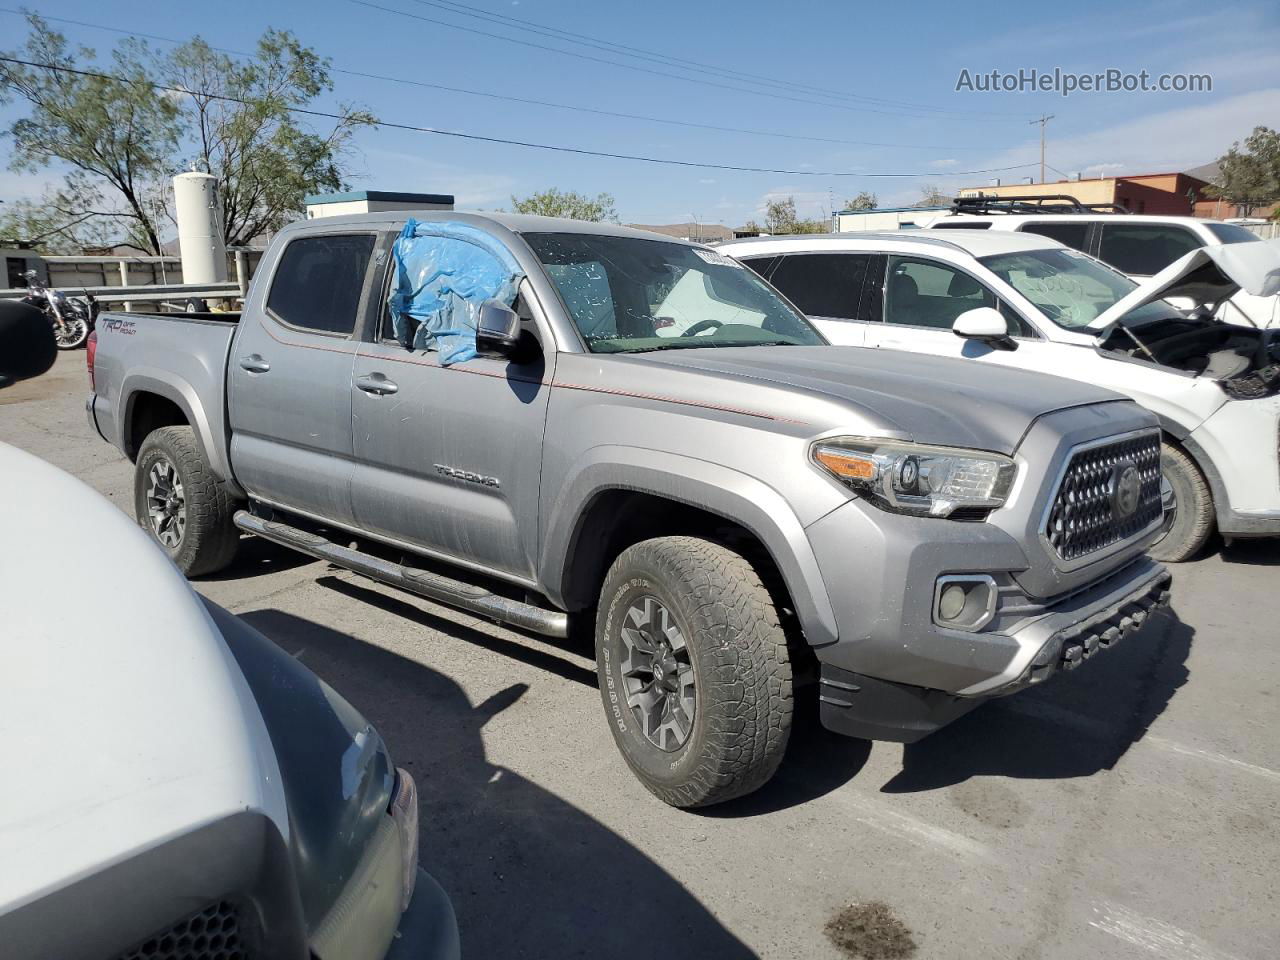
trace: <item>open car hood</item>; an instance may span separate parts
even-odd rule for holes
[[[1280,295],[1280,238],[1267,241],[1208,246],[1193,250],[1141,284],[1094,319],[1085,329],[1101,334],[1133,310],[1158,300],[1174,297],[1190,298],[1196,307],[1220,304],[1242,290],[1257,296]]]

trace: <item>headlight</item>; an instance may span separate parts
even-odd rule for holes
[[[1016,466],[1010,458],[995,453],[924,445],[908,442],[843,437],[817,442],[810,453],[815,463],[850,488],[868,496],[884,509],[909,514],[946,517],[963,510],[990,510],[1004,504],[1016,474]]]

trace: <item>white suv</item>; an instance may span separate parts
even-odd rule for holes
[[[1163,466],[1176,503],[1166,535],[1151,551],[1158,559],[1184,560],[1198,552],[1215,527],[1228,537],[1280,536],[1280,331],[1264,331],[1183,312],[1160,298],[1184,295],[1213,308],[1240,288],[1218,263],[1247,259],[1263,282],[1249,282],[1257,291],[1280,284],[1280,244],[1200,248],[1141,286],[1092,258],[1032,232],[953,230],[761,238],[727,243],[716,248],[755,269],[811,317],[832,343],[895,349],[967,358],[1076,378],[1127,394],[1160,416],[1165,435]]]
[[[1029,233],[1048,237],[1100,260],[1139,282],[1156,274],[1192,250],[1212,245],[1260,242],[1259,236],[1236,224],[1185,216],[1106,213],[1080,205],[1077,213],[1053,213],[1050,205],[1037,212],[1016,212],[972,213],[968,210],[1032,209],[1032,204],[1001,204],[997,198],[958,198],[957,212],[936,218],[923,226],[933,230],[980,229]],[[1222,306],[1222,318],[1228,322],[1247,323],[1261,328],[1280,327],[1280,296],[1256,297],[1242,291]]]

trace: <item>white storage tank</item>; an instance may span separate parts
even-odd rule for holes
[[[227,256],[220,221],[220,206],[217,190],[217,177],[206,173],[190,172],[175,176],[173,182],[183,279],[186,284],[224,283],[228,279]]]

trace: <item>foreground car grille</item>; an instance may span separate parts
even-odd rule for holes
[[[151,937],[134,949],[118,956],[117,960],[250,960],[251,956],[247,946],[240,912],[234,904],[227,901],[215,903],[175,924],[170,928]]]
[[[1137,536],[1161,517],[1160,431],[1152,431],[1099,441],[1075,449],[1065,468],[1047,514],[1043,535],[1061,560],[1073,561]],[[1126,468],[1131,465],[1136,472],[1136,492],[1130,477],[1128,490],[1119,490]],[[1126,507],[1132,507],[1132,511],[1125,515]]]

